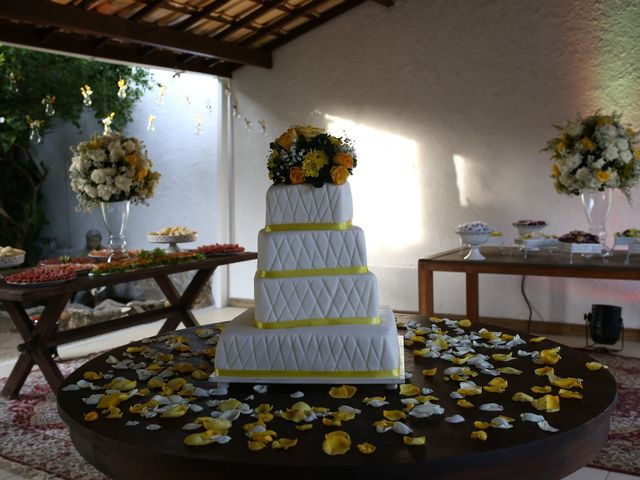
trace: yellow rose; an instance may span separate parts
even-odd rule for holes
[[[609,179],[610,175],[608,171],[601,170],[597,170],[595,174],[596,178],[600,183],[604,183]]]
[[[330,173],[331,179],[334,184],[341,185],[345,183],[349,175],[349,172],[346,167],[342,166],[335,166],[331,168]]]
[[[139,181],[143,179],[147,176],[148,172],[146,169],[141,169],[136,172],[135,177],[136,180]]]
[[[298,138],[296,130],[294,128],[290,128],[279,137],[276,141],[276,143],[286,149],[289,149]]]
[[[595,144],[592,140],[587,137],[583,137],[580,141],[582,148],[587,151],[593,151],[597,148]]]
[[[295,185],[295,184],[299,184],[304,183],[306,179],[302,170],[300,167],[292,167],[289,175],[291,183]]]
[[[309,126],[304,127],[300,126],[296,126],[295,130],[298,135],[303,137],[307,140],[310,140],[320,134],[324,133],[324,130],[320,128]]]
[[[343,166],[347,168],[353,168],[353,158],[351,154],[347,153],[338,153],[333,157],[332,162],[335,165],[339,165]]]
[[[555,163],[551,165],[551,174],[552,178],[558,178],[560,175],[561,174],[559,166]]]
[[[613,124],[614,121],[612,116],[607,116],[609,115],[605,116],[602,116],[598,118],[597,117],[596,123],[601,126],[604,125]]]

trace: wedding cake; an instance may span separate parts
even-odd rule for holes
[[[248,310],[225,327],[218,341],[213,380],[220,382],[270,382],[327,383],[347,381],[354,383],[398,383],[403,382],[401,350],[398,340],[394,315],[389,307],[379,305],[378,284],[375,275],[368,271],[364,232],[352,223],[352,200],[350,187],[346,180],[356,164],[355,154],[350,142],[310,127],[294,127],[273,142],[268,165],[273,184],[266,194],[266,226],[258,233],[258,264],[254,281],[255,309]]]

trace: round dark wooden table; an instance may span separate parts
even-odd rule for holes
[[[523,391],[538,399],[541,395],[531,393],[530,387],[548,385],[547,377],[535,376],[531,358],[516,356],[517,347],[513,349],[515,360],[501,365],[524,370],[523,375],[501,375],[510,383],[505,393],[488,393],[468,398],[477,407],[469,409],[459,407],[449,394],[458,388],[458,381],[444,379],[443,370],[453,364],[444,360],[414,357],[416,345],[405,348],[406,370],[413,373],[412,384],[432,388],[446,414],[422,419],[410,417],[403,421],[414,430],[413,436],[426,435],[426,446],[408,446],[403,444],[403,436],[393,432],[377,433],[372,423],[383,418],[383,409],[398,410],[403,408],[398,391],[386,390],[383,386],[359,385],[352,399],[334,399],[329,396],[330,385],[270,385],[265,394],[254,393],[252,384],[231,386],[227,396],[206,398],[191,402],[205,407],[201,413],[188,412],[184,417],[174,419],[144,418],[128,412],[129,405],[146,402],[151,397],[131,399],[122,404],[123,418],[111,420],[101,415],[97,421],[85,422],[82,415],[94,409],[81,400],[96,392],[59,390],[57,398],[60,415],[69,427],[73,443],[83,457],[106,475],[119,480],[148,478],[154,480],[185,478],[192,480],[245,479],[355,479],[492,479],[506,478],[529,479],[551,479],[562,478],[587,464],[599,451],[607,440],[610,418],[616,399],[616,384],[608,370],[589,371],[584,364],[592,359],[584,353],[562,346],[561,359],[554,367],[557,376],[583,378],[583,399],[560,399],[560,411],[555,413],[538,412],[528,404],[512,401],[513,393]],[[319,418],[310,431],[298,431],[292,422],[276,417],[267,427],[277,432],[279,438],[298,438],[298,445],[286,451],[268,448],[255,452],[249,450],[242,426],[257,419],[244,415],[234,421],[229,433],[230,443],[191,447],[182,442],[190,432],[182,430],[183,425],[211,412],[213,408],[206,406],[206,400],[255,397],[246,401],[252,408],[264,402],[273,405],[275,410],[285,410],[298,400],[289,396],[297,390],[304,392],[302,400],[313,406],[335,409],[348,404],[363,412],[340,427],[326,427]],[[351,436],[352,448],[346,455],[328,456],[322,450],[323,435],[334,430],[344,430]],[[85,364],[64,381],[63,388],[80,380],[86,371],[107,372],[106,359],[110,354],[121,360],[127,345],[100,355]],[[515,418],[512,429],[487,429],[488,439],[483,442],[469,438],[476,420],[487,421],[499,414]],[[541,413],[559,432],[551,433],[542,430],[534,423],[520,421],[521,412]],[[173,333],[189,338],[195,352],[204,349],[204,341],[195,335],[195,327]],[[390,403],[382,408],[367,407],[361,400],[373,396],[385,396]],[[519,347],[529,351],[556,347],[556,343],[546,340],[540,343],[528,343]],[[505,408],[503,412],[484,412],[476,408],[483,403],[498,403]],[[365,441],[378,447],[373,454],[363,455],[355,446]],[[198,365],[208,361],[208,374],[214,367],[208,358],[197,355],[185,360]],[[458,413],[466,418],[464,423],[448,424],[443,417]],[[206,380],[198,381],[185,374],[189,382],[207,389],[216,387]],[[402,316],[401,321],[415,320],[428,325],[426,316]],[[137,378],[132,370],[113,370],[113,375]],[[145,343],[163,351],[170,352],[167,342]],[[492,377],[481,374],[473,379],[479,385],[486,385]],[[422,370],[438,366],[438,373],[432,377],[424,377]],[[144,429],[151,422],[163,427],[155,432]],[[127,420],[139,420],[140,424],[131,428],[125,425]],[[478,347],[477,353],[502,353]],[[482,325],[473,324],[471,328],[476,332]],[[485,326],[494,332],[500,328]],[[531,337],[520,334],[526,341]]]

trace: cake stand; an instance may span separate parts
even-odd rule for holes
[[[457,232],[460,237],[463,244],[469,245],[470,249],[468,253],[464,258],[466,260],[485,260],[485,257],[481,254],[479,249],[480,245],[484,244],[488,241],[489,237],[489,233],[467,233]]]
[[[165,243],[169,245],[164,251],[171,253],[181,251],[177,244],[180,243],[186,243],[196,241],[198,234],[194,232],[193,234],[179,235],[160,235],[148,234],[147,238],[150,243]]]

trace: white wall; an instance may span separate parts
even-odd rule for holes
[[[155,86],[136,104],[132,121],[125,129],[125,134],[136,137],[144,142],[155,169],[162,174],[155,196],[148,201],[149,205],[132,205],[125,234],[128,247],[148,249],[167,246],[148,243],[145,234],[168,226],[184,226],[199,232],[198,245],[226,241],[227,231],[225,224],[224,204],[228,195],[228,182],[223,169],[224,159],[220,158],[221,115],[220,108],[223,97],[220,82],[213,76],[184,73],[175,78],[172,71],[153,69],[154,83],[165,83],[167,87],[162,105],[157,103],[160,89]],[[76,196],[70,189],[67,172],[70,164],[70,146],[87,139],[95,132],[102,133],[102,128],[90,113],[83,115],[81,132],[69,124],[58,125],[44,137],[43,142],[34,149],[38,159],[43,161],[51,168],[43,189],[45,211],[49,224],[44,228],[41,237],[55,239],[57,255],[82,249],[85,244],[85,232],[91,228],[96,228],[102,232],[104,245],[109,240],[98,209],[90,214],[76,212]],[[156,114],[156,131],[147,131],[148,114]],[[195,115],[201,116],[202,134],[195,135]],[[219,279],[214,277],[214,294],[221,289]]]
[[[275,51],[273,70],[244,67],[234,73],[233,86],[240,113],[235,125],[236,240],[255,250],[257,233],[264,223],[264,199],[268,185],[266,162],[268,143],[291,124],[308,123],[343,131],[355,139],[360,162],[351,181],[354,199],[354,222],[366,230],[370,267],[379,277],[382,301],[397,309],[418,310],[417,259],[454,247],[459,240],[453,231],[457,224],[481,218],[513,239],[516,233],[510,223],[523,217],[548,220],[550,234],[588,228],[578,198],[557,194],[551,184],[549,159],[539,151],[556,132],[551,126],[581,113],[587,115],[597,110],[624,112],[624,119],[640,129],[640,30],[634,27],[640,8],[639,1],[602,2],[595,0],[430,0],[398,0],[391,9],[369,1]],[[534,319],[581,324],[592,303],[622,304],[626,326],[640,328],[640,285],[631,282],[557,279],[529,276],[526,289],[536,311]],[[483,276],[480,283],[481,315],[526,319],[528,312],[519,290],[520,277]],[[461,274],[436,274],[436,311],[464,314],[464,281]],[[608,223],[609,232],[640,226],[640,214],[616,191],[613,213]],[[254,265],[244,264],[232,278],[231,296],[251,298]],[[266,120],[267,132],[262,135],[256,121]],[[244,129],[244,117],[252,121],[252,131]]]

